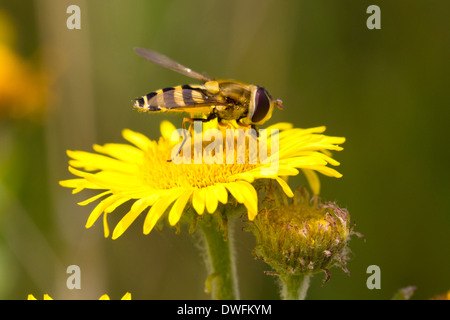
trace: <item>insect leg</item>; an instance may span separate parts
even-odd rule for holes
[[[255,124],[250,124],[250,125],[243,123],[239,120],[238,122],[237,120],[237,124],[242,127],[246,128],[250,128],[255,130],[257,139],[259,136],[259,131]]]
[[[259,138],[259,131],[257,127],[255,127],[257,126],[253,124],[252,123],[251,128],[255,130],[256,134],[256,137]]]
[[[218,122],[218,123],[220,127],[224,127],[228,129],[233,129],[233,126],[228,123],[228,122],[226,123],[221,120]]]
[[[187,139],[186,132],[185,134],[186,130],[185,123],[187,122],[191,122],[191,124],[189,128],[189,132],[192,124],[192,120],[193,121],[195,120],[192,118],[184,118],[182,122],[182,128],[183,140],[175,156],[178,156],[180,153]],[[167,160],[167,162],[171,162],[175,159],[174,158],[170,158],[172,159]]]

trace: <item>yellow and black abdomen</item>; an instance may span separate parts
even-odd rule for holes
[[[216,104],[216,99],[207,94],[207,92],[202,86],[188,85],[182,85],[184,86],[169,87],[152,92],[140,98],[136,99],[134,107],[145,112],[162,112],[166,111],[179,112],[209,113],[212,105]]]

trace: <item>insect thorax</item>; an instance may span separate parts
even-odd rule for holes
[[[251,91],[249,89],[249,85],[237,81],[231,80],[218,80],[220,88],[220,94],[225,101],[227,102],[227,106],[216,106],[215,113],[219,119],[230,120],[237,120],[241,118],[245,117],[248,112],[248,108],[249,104]]]

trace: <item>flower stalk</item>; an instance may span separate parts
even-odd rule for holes
[[[239,299],[238,287],[234,259],[234,253],[232,237],[228,231],[228,219],[217,213],[203,217],[198,223],[204,240],[205,261],[207,269],[208,275],[206,282],[206,291],[210,293],[213,300],[232,300]]]
[[[311,275],[307,274],[293,275],[295,274],[284,274],[282,277],[280,274],[281,288],[282,286],[280,295],[283,300],[303,300],[306,298],[307,292],[309,288],[310,283]]]

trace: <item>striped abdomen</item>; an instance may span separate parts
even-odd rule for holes
[[[218,102],[215,98],[208,96],[203,86],[199,86],[183,85],[184,86],[170,87],[152,92],[140,98],[135,101],[134,107],[144,111],[150,112],[173,111],[182,111],[193,112],[189,109],[196,108],[195,112],[207,113],[204,111],[197,110],[200,107],[208,107],[208,111],[210,106]]]

